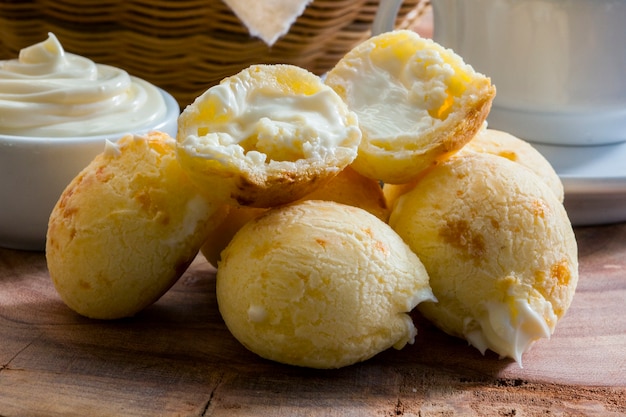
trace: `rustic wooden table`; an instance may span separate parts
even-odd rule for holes
[[[484,356],[461,340],[446,336],[415,314],[419,332],[416,343],[399,351],[391,349],[363,363],[337,370],[314,370],[297,368],[266,361],[247,351],[231,336],[220,318],[214,293],[215,272],[200,255],[179,282],[154,305],[130,320],[96,321],[77,316],[62,303],[50,282],[43,254],[0,249],[0,416],[317,416],[403,416],[496,415],[505,416],[586,415],[609,416],[626,415],[626,224],[576,229],[580,252],[580,282],[574,301],[551,340],[540,341],[524,357],[524,368],[490,353]]]

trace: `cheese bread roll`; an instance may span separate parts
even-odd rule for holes
[[[52,212],[49,221],[46,246],[47,265],[56,290],[67,305],[80,314],[91,318],[112,319],[131,316],[153,303],[173,285],[194,258],[210,229],[215,226],[225,212],[222,207],[197,189],[177,162],[175,140],[164,134],[155,132],[146,136],[125,136],[115,144],[109,142],[105,151],[94,159],[65,189]]]
[[[433,299],[426,271],[418,258],[388,225],[365,210],[333,202],[310,200],[269,210],[240,229],[223,253],[217,272],[217,298],[220,311],[230,331],[248,349],[265,358],[292,365],[317,368],[339,368],[367,359],[390,347],[400,348],[414,340],[416,329],[408,313],[422,301]]]
[[[488,114],[495,94],[495,87],[491,85],[490,79],[476,72],[451,50],[442,47],[431,40],[422,38],[415,32],[408,30],[398,30],[376,36],[364,42],[345,55],[328,74],[325,82],[340,94],[350,109],[357,113],[363,136],[356,159],[352,166],[363,175],[388,183],[399,184],[411,182],[424,169],[463,147],[479,130]]]
[[[521,365],[522,355],[537,339],[550,337],[559,319],[564,315],[572,300],[578,280],[577,244],[570,222],[563,206],[549,187],[527,168],[504,158],[490,154],[468,153],[450,159],[431,169],[410,191],[398,198],[390,217],[390,224],[404,239],[420,258],[428,271],[432,288],[439,303],[425,302],[418,309],[444,331],[466,339],[483,353],[489,349],[504,357],[514,358]]]
[[[299,200],[319,200],[332,201],[361,208],[367,211],[386,222],[389,216],[389,212],[383,192],[378,182],[359,174],[347,166],[345,169],[320,188]],[[226,247],[236,232],[247,222],[261,214],[268,209],[240,206],[232,206],[228,209],[228,213],[217,229],[213,230],[200,250],[210,264],[216,267],[222,250]]]
[[[197,184],[214,195],[237,204],[255,207],[270,207],[294,201],[313,191],[338,173],[355,159],[361,136],[356,116],[333,90],[324,84],[319,77],[299,67],[288,65],[255,65],[223,80],[220,84],[209,89],[184,110],[179,118],[178,142],[179,158]]]
[[[502,157],[527,167],[540,177],[554,192],[560,202],[564,202],[564,188],[560,178],[548,160],[535,148],[529,143],[506,132],[492,129],[481,129],[474,138],[455,155],[461,155],[468,152],[488,153]],[[391,207],[399,196],[413,188],[416,181],[419,181],[419,176],[415,181],[405,184],[384,184],[383,190],[387,205]]]
[[[462,152],[470,151],[488,153],[503,157],[527,167],[537,174],[553,190],[559,201],[563,202],[564,198],[564,188],[560,178],[548,160],[535,148],[529,143],[506,132],[492,129],[483,129],[463,148]]]
[[[356,207],[362,208],[382,220],[387,222],[390,212],[381,186],[379,182],[370,178],[363,176],[350,167],[346,167],[343,171],[322,187],[304,197],[303,200],[321,200],[332,201]]]

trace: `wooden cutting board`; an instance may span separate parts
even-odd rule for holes
[[[419,332],[415,344],[398,351],[391,349],[363,363],[337,370],[315,370],[292,367],[266,361],[247,351],[231,336],[220,317],[214,293],[215,272],[200,255],[183,277],[160,301],[130,320],[96,321],[77,316],[60,301],[48,277],[44,254],[0,249],[0,416],[322,416],[450,416],[454,415],[517,416],[577,415],[610,416],[626,415],[626,224],[576,229],[580,253],[580,280],[574,302],[551,339],[540,341],[523,357],[523,368],[489,352],[484,356],[461,340],[443,334],[415,314]]]

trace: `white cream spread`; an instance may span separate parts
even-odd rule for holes
[[[247,160],[250,166],[259,165],[266,163],[293,162],[303,159],[325,159],[346,143],[346,133],[348,128],[351,132],[349,136],[360,140],[360,132],[356,123],[347,127],[345,110],[339,110],[339,106],[345,106],[333,90],[325,86],[313,94],[287,94],[279,88],[264,86],[251,87],[249,80],[234,79],[225,81],[209,89],[200,99],[205,102],[201,105],[215,113],[209,118],[201,118],[201,125],[187,130],[181,125],[183,139],[182,144],[187,152],[195,156],[222,161]],[[357,147],[353,147],[354,158]]]
[[[52,33],[46,41],[21,49],[18,59],[0,61],[0,133],[18,136],[41,137],[68,137],[111,134],[135,131],[166,117],[166,102],[159,90],[150,83],[130,75],[122,69],[96,63],[84,57],[65,52],[61,44]]]
[[[539,305],[543,307],[543,311],[536,311],[526,299],[516,298],[509,303],[492,301],[484,303],[486,314],[479,318],[466,318],[464,323],[465,327],[465,337],[471,345],[477,348],[484,354],[488,348],[503,357],[512,357],[521,367],[522,363],[522,356],[532,345],[537,340],[543,338],[549,338],[554,330],[557,320],[551,304],[545,300],[540,300]]]

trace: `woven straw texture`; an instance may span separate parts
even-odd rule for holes
[[[88,57],[99,63],[117,66],[162,88],[174,95],[183,108],[210,86],[252,64],[261,63],[286,63],[298,65],[318,74],[326,72],[350,49],[367,38],[380,0],[314,0],[292,26],[289,32],[270,47],[258,39],[250,36],[248,30],[221,0],[0,0],[0,59],[16,58],[20,49],[46,39],[48,32],[54,32],[67,51]],[[420,16],[429,3],[424,0],[405,0],[400,10],[396,24],[398,28],[410,27]]]

